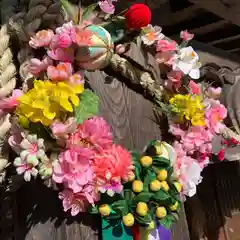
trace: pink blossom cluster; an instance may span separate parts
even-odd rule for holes
[[[77,126],[73,119],[69,119],[66,123],[54,122],[51,127],[53,135],[59,140],[66,144],[65,149],[59,154],[58,161],[54,166],[53,175],[53,179],[55,182],[63,184],[64,189],[59,196],[63,203],[64,211],[71,209],[71,215],[76,215],[81,211],[85,211],[87,206],[99,200],[100,193],[106,193],[111,196],[122,191],[122,181],[127,181],[129,176],[132,174],[132,162],[130,152],[120,146],[113,143],[112,135],[109,126],[103,118],[99,117],[94,117],[85,121]]]
[[[215,134],[219,134],[222,128],[225,126],[222,122],[227,116],[227,111],[225,107],[217,100],[213,98],[206,97],[204,101],[205,109],[205,126],[189,126],[186,130],[186,127],[179,124],[171,123],[169,131],[174,135],[176,139],[173,144],[177,157],[174,167],[175,172],[183,185],[185,195],[192,196],[196,193],[196,186],[201,180],[200,174],[202,170],[209,162],[209,158],[212,154],[212,140]],[[201,94],[200,86],[194,82],[190,82],[189,86],[192,94]],[[220,92],[219,89],[208,89],[208,96],[216,97],[216,91]],[[223,155],[219,160],[223,160],[224,156],[221,152],[221,156]]]
[[[81,72],[74,73],[72,65],[74,58],[75,51],[77,46],[87,46],[91,45],[92,41],[92,31],[82,28],[88,23],[86,22],[84,26],[76,25],[72,24],[72,21],[64,24],[60,27],[56,29],[55,33],[51,30],[42,30],[37,33],[29,42],[30,46],[35,49],[43,47],[46,49],[47,55],[41,60],[34,58],[30,60],[29,66],[29,70],[33,75],[37,77],[43,72],[47,72],[47,77],[53,81],[67,81],[74,84],[75,83],[77,84],[82,82]]]

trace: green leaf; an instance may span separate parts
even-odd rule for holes
[[[174,202],[174,201],[169,194],[165,191],[161,189],[153,195],[152,198],[153,199],[159,203],[159,204],[168,205],[173,204]]]
[[[152,221],[152,218],[150,214],[149,213],[144,216],[140,216],[138,215],[137,214],[135,218],[137,222],[141,225],[146,226]]]
[[[151,183],[153,176],[153,172],[149,169],[148,169],[144,178],[143,191],[149,191],[149,184]]]
[[[162,157],[154,157],[153,160],[153,165],[158,167],[167,168],[170,166],[170,160],[166,158]]]
[[[134,206],[137,205],[138,202],[145,202],[145,203],[149,201],[153,194],[148,192],[143,192],[139,194],[133,198],[131,206],[132,205]]]
[[[174,219],[175,218],[171,215],[167,215],[164,219],[160,219],[158,220],[160,224],[166,228],[166,229],[170,229],[171,225],[172,226]]]
[[[88,20],[89,17],[92,12],[97,8],[98,4],[99,3],[94,3],[92,4],[85,8],[85,9],[82,16],[82,20]]]
[[[95,206],[90,205],[88,209],[88,212],[91,214],[99,214],[98,208]]]
[[[74,23],[77,24],[78,24],[78,8],[66,0],[60,0],[61,4],[62,4],[63,8],[67,14],[70,19],[73,20]]]
[[[99,106],[99,99],[97,95],[93,92],[87,89],[80,95],[80,104],[75,108],[75,112],[78,125],[79,124],[83,123],[83,121],[88,119],[96,115],[97,115]]]
[[[121,213],[121,215],[126,215],[128,212],[128,208],[126,200],[119,200],[117,201],[116,201],[111,205],[112,209],[118,213]]]

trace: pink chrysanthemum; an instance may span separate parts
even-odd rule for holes
[[[112,135],[110,131],[110,128],[106,121],[101,117],[93,117],[93,118],[86,120],[80,125],[78,125],[76,132],[72,134],[68,142],[68,147],[71,148],[78,149],[76,150],[81,151],[81,149],[87,149],[92,152],[98,150],[104,149],[109,147],[112,143]]]
[[[119,182],[122,180],[127,181],[132,173],[133,166],[130,152],[118,145],[113,144],[111,148],[106,149],[101,152],[101,154],[97,154],[94,158],[93,163],[93,167],[97,181],[103,181],[108,182],[112,180],[112,181]]]

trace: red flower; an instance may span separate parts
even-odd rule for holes
[[[127,25],[128,28],[133,29],[140,29],[140,28],[148,26],[151,20],[151,12],[149,8],[144,4],[135,4],[131,6],[125,14],[126,21]]]
[[[238,145],[240,143],[234,138],[232,138],[230,139],[233,145]]]
[[[221,149],[218,153],[217,157],[218,155],[218,159],[219,161],[223,161],[225,158],[225,150],[223,149]]]

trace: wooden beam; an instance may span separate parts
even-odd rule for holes
[[[199,35],[206,34],[221,28],[225,25],[229,24],[229,21],[225,20],[220,20],[220,21],[209,24],[198,28],[190,29],[189,30],[190,32],[196,34],[194,35]]]
[[[236,2],[232,7],[230,4],[229,8],[226,4],[224,4],[219,0],[188,0],[192,3],[193,3],[198,6],[219,16],[226,20],[230,21],[230,22],[239,26],[240,26],[240,1],[236,1]]]
[[[238,39],[240,39],[240,34],[238,34],[238,35],[225,38],[224,38],[210,42],[208,42],[208,44],[213,45],[215,45],[221,43],[228,42]]]
[[[160,8],[153,10],[152,14],[154,23],[155,23],[161,26],[169,26],[177,24],[185,20],[189,20],[199,14],[205,12],[205,10],[204,9],[200,9],[197,5],[192,5],[182,10],[175,12],[177,13],[172,13],[170,10],[166,11]]]

